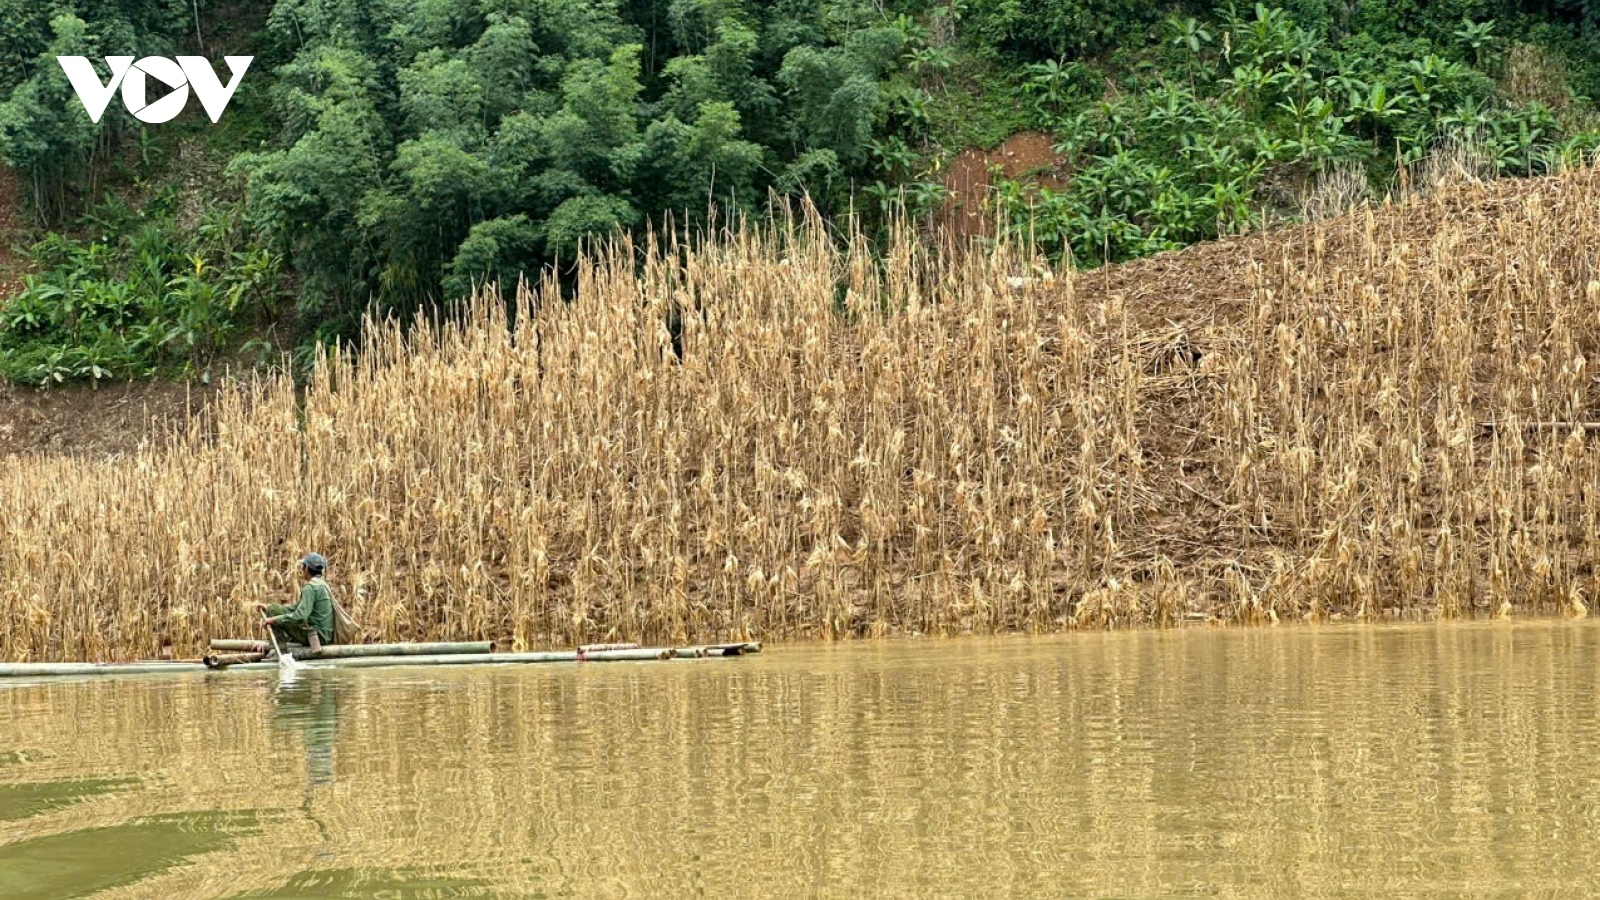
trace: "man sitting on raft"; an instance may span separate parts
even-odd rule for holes
[[[334,643],[335,625],[334,603],[330,589],[323,576],[327,561],[318,553],[309,553],[298,562],[305,583],[301,588],[297,604],[292,607],[279,604],[257,606],[266,616],[265,623],[275,633],[279,647],[286,647],[290,642],[310,647],[312,651],[320,650],[323,645]]]

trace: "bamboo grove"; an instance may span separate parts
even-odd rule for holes
[[[233,387],[180,439],[110,460],[18,456],[0,464],[0,659],[102,659],[196,653],[208,636],[252,633],[253,602],[289,594],[295,554],[313,548],[330,556],[335,590],[374,639],[498,639],[517,649],[604,639],[660,641],[935,634],[1158,625],[1203,616],[1229,621],[1583,612],[1598,585],[1592,559],[1600,541],[1600,449],[1584,424],[1596,416],[1591,357],[1600,334],[1600,178],[1583,171],[1532,182],[1464,185],[1296,229],[1241,238],[1084,274],[1042,272],[1016,247],[955,254],[902,233],[884,253],[826,236],[814,216],[728,231],[697,245],[614,246],[585,258],[572,297],[550,284],[526,286],[510,303],[484,296],[447,324],[370,323],[363,353],[324,358],[303,392],[284,379]]]

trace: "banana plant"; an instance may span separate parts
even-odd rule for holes
[[[1297,27],[1286,10],[1257,3],[1254,8],[1254,17],[1246,22],[1238,23],[1232,30],[1232,40],[1235,51],[1259,67],[1272,68],[1278,63],[1307,56],[1317,44],[1315,36]]]
[[[1438,118],[1439,128],[1442,133],[1458,136],[1467,135],[1478,135],[1490,127],[1491,120],[1486,104],[1481,98],[1465,98],[1454,109]]]
[[[1192,54],[1199,54],[1202,48],[1210,44],[1213,38],[1209,29],[1197,19],[1191,16],[1183,18],[1172,16],[1165,21],[1164,28],[1167,34],[1167,41],[1170,46],[1185,50]]]
[[[1191,132],[1202,123],[1203,117],[1192,93],[1184,89],[1177,89],[1163,85],[1148,98],[1150,105],[1144,116],[1145,123],[1158,132],[1175,138]]]
[[[1069,160],[1076,160],[1081,154],[1097,152],[1101,148],[1098,142],[1099,130],[1094,118],[1094,114],[1088,111],[1081,111],[1063,118],[1059,121],[1055,130],[1057,139],[1052,148],[1053,152]]]
[[[1247,175],[1242,175],[1233,179],[1209,185],[1209,200],[1216,212],[1216,223],[1219,234],[1238,233],[1248,230],[1259,222],[1259,215],[1251,206],[1254,178]]]
[[[898,136],[890,136],[883,139],[869,142],[868,151],[877,171],[892,179],[897,178],[911,170],[918,161],[918,154]]]
[[[1074,80],[1077,74],[1073,64],[1063,64],[1057,60],[1053,59],[1025,66],[1026,80],[1023,85],[1023,91],[1031,96],[1036,112],[1043,118],[1051,118],[1059,115],[1067,106],[1074,95]]]
[[[1223,80],[1229,97],[1238,101],[1248,110],[1259,110],[1269,96],[1283,84],[1288,76],[1280,70],[1268,70],[1253,63],[1234,67],[1231,76]]]
[[[919,47],[906,54],[905,59],[907,67],[912,73],[922,79],[931,79],[940,83],[953,67],[954,57],[948,49],[943,47]]]
[[[1422,111],[1430,111],[1442,109],[1463,99],[1464,89],[1473,77],[1473,73],[1461,64],[1444,59],[1434,54],[1429,54],[1421,58],[1409,60],[1402,67],[1414,92],[1418,109]]]
[[[1103,100],[1096,104],[1094,109],[1096,114],[1092,120],[1095,124],[1094,143],[1101,148],[1112,153],[1120,153],[1136,139],[1137,133],[1133,125],[1131,109],[1122,104]]]
[[[1525,175],[1534,174],[1534,162],[1539,148],[1550,143],[1553,135],[1559,127],[1553,115],[1541,104],[1534,102],[1508,116],[1495,118],[1489,126],[1496,166],[1499,171]]]
[[[894,118],[900,122],[905,131],[915,137],[920,138],[927,134],[931,120],[932,101],[927,92],[917,87],[895,93],[891,107]]]
[[[1387,126],[1389,122],[1406,113],[1408,106],[1405,95],[1399,94],[1391,94],[1387,86],[1381,82],[1375,82],[1365,87],[1365,91],[1353,90],[1350,96],[1350,107],[1357,121],[1369,125],[1369,133],[1376,134],[1378,128]]]
[[[899,32],[906,46],[918,46],[927,44],[931,36],[929,30],[915,18],[904,13],[900,13],[890,23],[892,28]]]
[[[1494,33],[1495,19],[1490,19],[1481,23],[1473,23],[1469,17],[1464,17],[1461,26],[1451,34],[1466,51],[1474,66],[1482,67],[1486,58],[1492,51],[1496,43],[1496,37]]]
[[[1168,46],[1175,48],[1182,54],[1182,63],[1185,77],[1192,89],[1196,81],[1196,76],[1201,69],[1201,51],[1213,41],[1213,36],[1210,30],[1196,18],[1172,16],[1165,20],[1164,27]]]

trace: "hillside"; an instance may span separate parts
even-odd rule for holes
[[[1446,615],[1503,612],[1509,607],[1582,612],[1598,586],[1593,566],[1600,507],[1594,488],[1600,460],[1592,438],[1600,402],[1587,361],[1597,354],[1597,258],[1586,237],[1594,226],[1595,173],[1587,170],[1569,177],[1461,186],[1418,201],[1313,226],[1211,244],[1099,271],[1077,282],[1085,303],[1126,303],[1155,359],[1174,346],[1201,364],[1145,380],[1135,426],[1145,445],[1156,497],[1139,524],[1153,551],[1213,588],[1222,608],[1245,618],[1271,614]]]
[[[499,638],[517,647],[607,638],[696,640],[738,634],[782,637],[1119,627],[1205,616],[1232,622],[1331,616],[1443,616],[1584,609],[1595,591],[1600,455],[1586,430],[1538,425],[1594,418],[1599,175],[1589,169],[1560,178],[1463,186],[1325,223],[1215,243],[1078,276],[1036,279],[1007,255],[943,259],[912,239],[894,243],[881,276],[868,257],[818,240],[815,219],[778,233],[746,233],[684,254],[655,255],[636,273],[628,251],[588,262],[571,303],[521,296],[516,328],[489,303],[460,326],[412,333],[374,327],[366,354],[322,363],[300,406],[287,381],[225,391],[208,426],[168,449],[105,462],[16,457],[0,462],[0,501],[12,514],[0,537],[0,657],[89,658],[196,652],[205,635],[249,630],[248,603],[288,589],[287,560],[313,546],[328,555],[352,612],[382,638]]]
[[[0,380],[29,385],[219,374],[218,359],[277,360],[256,342],[296,346],[301,364],[333,341],[361,342],[360,318],[372,307],[404,317],[552,273],[570,288],[582,246],[621,235],[692,234],[719,220],[766,217],[771,205],[812,203],[835,233],[857,231],[882,250],[896,221],[915,221],[931,240],[995,233],[1033,240],[1051,263],[1087,269],[1312,217],[1400,192],[1431,159],[1452,155],[1483,177],[1533,177],[1587,165],[1600,147],[1600,59],[1583,9],[1485,0],[1468,5],[1129,3],[1103,8],[1077,0],[815,0],[776,4],[737,0],[496,0],[374,0],[365,3],[124,0],[59,9],[27,0],[0,0],[10,30],[0,54],[0,194],[0,230],[24,255],[0,261]],[[252,61],[216,122],[193,102],[169,122],[143,122],[117,101],[92,122],[57,60],[82,57],[113,81],[107,57],[250,56]]]

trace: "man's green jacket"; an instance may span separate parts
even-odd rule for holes
[[[324,644],[332,644],[334,635],[334,617],[331,590],[323,578],[316,576],[302,587],[298,604],[278,619],[279,624],[289,626],[303,624],[315,630]]]

